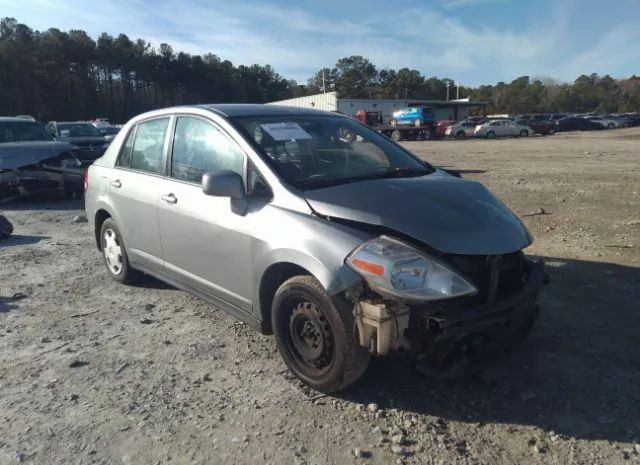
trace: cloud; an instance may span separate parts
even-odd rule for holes
[[[504,0],[450,0],[426,5],[410,0],[401,9],[390,3],[373,0],[365,8],[337,0],[326,0],[322,3],[251,0],[241,2],[182,0],[152,2],[148,0],[114,0],[92,3],[90,7],[82,0],[23,0],[19,3],[9,0],[0,0],[0,9],[4,15],[13,16],[35,28],[85,29],[96,38],[103,31],[113,34],[125,31],[132,39],[140,37],[157,46],[164,42],[171,44],[175,50],[196,54],[213,53],[236,64],[270,64],[283,76],[304,82],[320,67],[333,65],[341,56],[364,55],[380,68],[414,68],[429,76],[451,77],[467,85],[508,81],[522,75],[550,75],[564,79],[574,79],[577,73],[589,73],[594,67],[613,74],[639,66],[640,38],[631,21],[622,20],[614,27],[607,27],[606,18],[597,18],[602,30],[589,30],[583,17],[575,13],[586,9],[583,2],[552,3],[553,9],[529,9],[526,16],[511,20],[509,6],[494,5],[495,17],[481,19],[467,13],[468,7],[490,3],[504,3]]]

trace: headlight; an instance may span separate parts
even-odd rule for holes
[[[477,293],[477,288],[466,279],[445,265],[402,242],[385,236],[382,236],[358,246],[346,259],[346,264],[365,278],[371,288],[384,295],[414,300],[427,301],[451,298]]]

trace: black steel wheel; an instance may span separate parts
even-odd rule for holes
[[[346,302],[338,303],[329,298],[321,284],[311,276],[296,276],[283,283],[276,292],[272,307],[272,323],[278,349],[285,363],[295,376],[309,386],[322,392],[334,392],[348,386],[363,374],[368,364],[369,356],[368,352],[358,345],[354,329],[353,312]]]

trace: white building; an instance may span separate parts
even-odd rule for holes
[[[392,113],[398,110],[413,106],[424,106],[429,107],[433,110],[437,120],[448,119],[461,120],[468,117],[471,108],[484,108],[487,102],[472,102],[467,99],[445,101],[439,100],[413,100],[357,99],[338,98],[336,92],[319,94],[273,102],[269,104],[311,108],[328,111],[338,112],[348,116],[354,117],[359,110],[370,111],[381,111],[384,122],[387,123],[391,119]]]

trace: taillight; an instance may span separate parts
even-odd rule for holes
[[[84,193],[86,193],[88,189],[89,185],[88,179],[89,169],[88,167],[87,169],[85,169],[83,176],[83,185]]]

